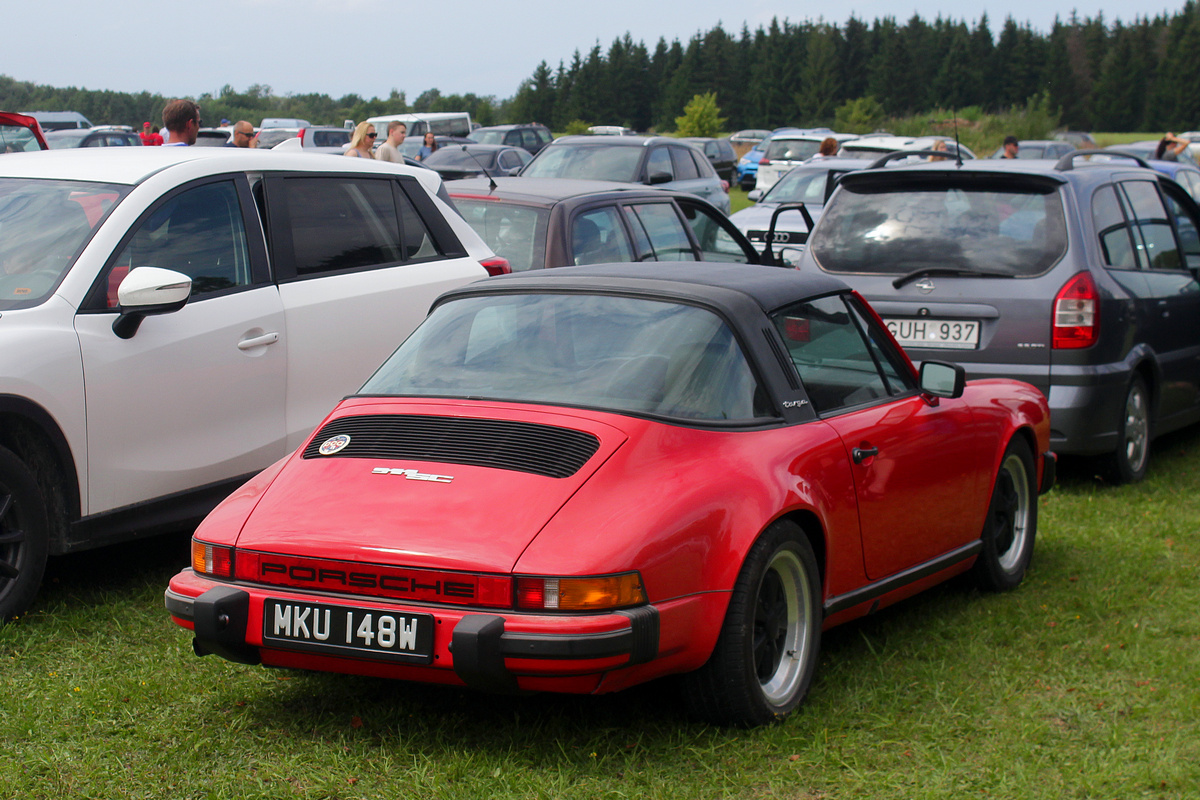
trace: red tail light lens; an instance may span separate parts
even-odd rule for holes
[[[761,165],[769,165],[771,160],[765,157],[759,161],[760,166]]]
[[[299,138],[302,144],[303,144],[307,130],[307,128],[301,128],[298,134],[298,138]]]
[[[233,578],[233,548],[229,547],[210,544],[192,539],[192,568],[198,573],[223,578]]]
[[[730,189],[730,185],[728,181],[721,179],[722,188],[727,195]]]
[[[1052,326],[1052,348],[1057,349],[1078,349],[1093,346],[1099,338],[1099,297],[1094,281],[1087,271],[1075,275],[1061,288],[1055,297]]]
[[[496,276],[506,274],[511,274],[512,271],[510,263],[507,259],[497,256],[492,258],[486,259],[480,262],[487,272],[489,276]]]

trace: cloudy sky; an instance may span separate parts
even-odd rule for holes
[[[940,15],[973,24],[986,12],[995,36],[1007,15],[1047,32],[1056,15],[1066,20],[1074,9],[1081,16],[1133,22],[1131,4],[1107,0],[1010,0],[1006,2],[926,0],[908,6],[891,0],[852,0],[843,4],[716,0],[563,0],[532,5],[478,0],[421,3],[380,0],[220,0],[114,4],[77,0],[60,0],[52,4],[4,3],[5,39],[0,74],[39,84],[132,92],[144,90],[170,96],[216,95],[227,84],[241,91],[255,84],[269,85],[276,94],[324,93],[336,98],[349,94],[386,97],[393,88],[405,92],[410,102],[427,89],[509,98],[543,59],[553,67],[599,42],[603,49],[626,32],[652,49],[659,38],[684,41],[719,24],[736,35],[744,23],[752,29],[769,24],[772,17],[841,23],[852,14],[867,22],[890,14],[902,23],[917,12],[928,22]],[[1138,14],[1177,13],[1184,0],[1151,0]]]

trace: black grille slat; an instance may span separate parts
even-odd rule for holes
[[[560,478],[570,477],[599,449],[599,440],[590,433],[534,423],[466,418],[411,415],[366,415],[340,418],[325,425],[303,452],[303,458],[356,458],[409,459],[498,468]],[[329,439],[342,434],[350,436],[350,443],[333,455],[321,456],[318,449]]]

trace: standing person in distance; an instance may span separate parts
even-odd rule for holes
[[[240,120],[234,125],[232,137],[225,147],[250,148],[255,135],[254,126],[248,121],[244,120]]]
[[[1010,135],[1005,137],[1003,144],[1004,153],[1001,158],[1010,159],[1014,159],[1018,158],[1019,142],[1015,136]]]
[[[164,128],[168,134],[163,146],[189,146],[195,144],[201,124],[200,109],[196,102],[186,99],[174,99],[167,103],[162,114]]]
[[[407,125],[402,121],[392,120],[388,124],[386,141],[378,147],[375,153],[376,160],[386,161],[396,163],[404,163],[404,158],[399,149],[406,137]]]
[[[1155,160],[1177,161],[1179,155],[1185,151],[1191,143],[1190,140],[1184,138],[1176,135],[1171,132],[1167,132],[1163,138],[1159,142],[1154,155]]]
[[[346,156],[373,159],[372,149],[377,135],[373,124],[365,121],[358,124],[355,129],[348,147],[344,154]]]
[[[416,157],[417,161],[423,161],[430,155],[438,149],[435,135],[431,132],[427,132],[424,136],[422,147],[418,151]]]

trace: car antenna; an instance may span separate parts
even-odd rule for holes
[[[958,134],[957,115],[956,109],[952,107],[953,124],[956,149],[956,164],[958,168],[963,168],[963,161],[961,153],[961,147]]]
[[[480,166],[482,172],[489,180],[489,186],[490,190],[495,191],[498,187],[493,177],[488,172],[482,163],[468,149],[468,145],[464,144],[460,146],[462,150],[465,153]]]

